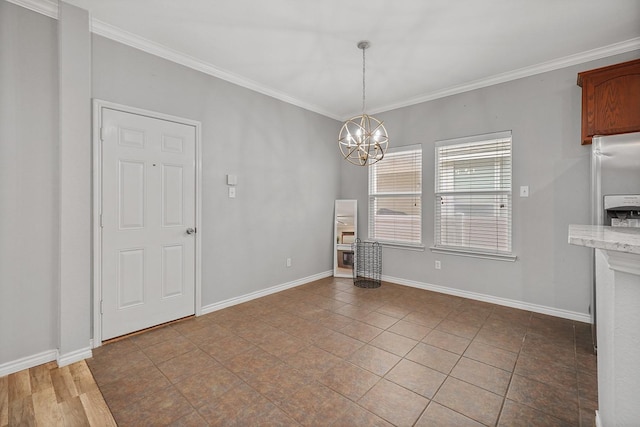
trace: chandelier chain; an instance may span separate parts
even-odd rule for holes
[[[365,87],[366,89],[365,82],[365,55],[366,47],[362,47],[363,63],[363,85],[362,104],[362,109],[363,115],[365,112],[365,99],[366,101],[365,92]]]

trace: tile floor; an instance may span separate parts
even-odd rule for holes
[[[359,289],[350,280],[328,278],[203,316],[193,318],[102,346],[87,362],[119,426],[159,425],[388,426],[523,426],[593,426],[597,399],[596,358],[591,351],[590,325],[490,304],[387,283],[376,289]]]

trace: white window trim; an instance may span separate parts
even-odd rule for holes
[[[367,225],[368,229],[366,241],[375,241],[384,247],[389,247],[415,251],[424,251],[426,247],[423,240],[424,232],[424,219],[423,210],[424,205],[423,176],[421,179],[420,193],[421,207],[420,214],[421,230],[420,243],[411,243],[372,239],[370,227],[372,213],[370,208],[369,210],[371,196],[369,184],[370,180],[370,176],[367,177],[368,194],[367,198],[368,214],[368,218]],[[414,145],[398,146],[389,149],[386,153],[392,153],[416,150],[421,149],[421,167],[423,167],[423,149],[422,144],[412,144]],[[406,195],[414,195],[418,193],[412,192],[414,193],[394,193],[393,196]],[[384,195],[384,193],[377,193],[377,195]]]
[[[513,251],[513,188],[511,188],[510,225],[511,229],[509,230],[510,238],[511,253],[502,253],[484,252],[480,250],[458,248],[443,246],[436,246],[435,243],[429,248],[432,252],[446,254],[476,258],[494,260],[514,262],[517,258]],[[434,151],[443,146],[454,145],[478,142],[495,139],[511,138],[511,157],[513,160],[513,147],[512,130],[498,132],[436,141]],[[437,217],[435,213],[436,207],[434,203],[434,240],[436,237]],[[438,194],[437,183],[437,176],[434,176],[434,198]],[[434,174],[437,175],[437,153],[434,158]],[[511,180],[513,180],[513,169],[511,171]],[[513,161],[510,162],[513,168]]]

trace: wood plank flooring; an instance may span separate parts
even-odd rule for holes
[[[67,427],[76,426],[117,426],[92,375],[84,361],[81,361],[58,369],[56,362],[50,362],[0,378],[0,426],[63,426]]]

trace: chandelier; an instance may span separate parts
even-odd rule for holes
[[[388,136],[382,121],[370,116],[365,113],[365,50],[370,47],[369,41],[360,41],[356,46],[362,50],[363,61],[362,98],[362,115],[353,117],[347,120],[343,125],[339,133],[338,144],[344,158],[351,163],[360,166],[366,166],[374,164],[383,158],[388,145]]]

